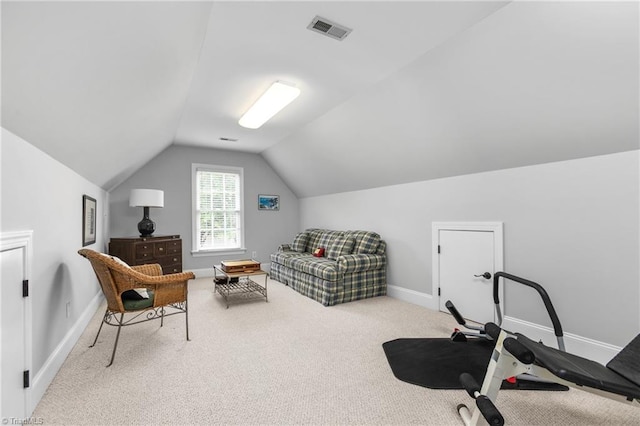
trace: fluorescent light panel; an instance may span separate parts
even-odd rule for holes
[[[249,109],[240,119],[238,123],[243,127],[252,129],[256,129],[260,127],[266,122],[296,98],[297,98],[301,91],[293,85],[285,82],[275,81],[269,88]]]

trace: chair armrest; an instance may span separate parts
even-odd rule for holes
[[[154,290],[157,299],[159,293],[164,292],[163,287],[169,288],[174,287],[184,287],[184,293],[186,296],[187,281],[196,277],[192,272],[186,272],[163,275],[149,275],[138,270],[146,270],[145,266],[155,272],[162,271],[159,264],[139,265],[132,267],[125,266],[113,261],[106,261],[109,265],[117,288],[118,294],[130,289],[144,287]]]
[[[178,273],[158,276],[140,275],[135,281],[137,287],[145,287],[154,290],[154,307],[164,306],[168,304],[185,302],[187,299],[188,281],[196,276],[191,272]],[[140,273],[132,270],[132,275]]]
[[[336,260],[338,264],[338,271],[342,273],[348,273],[379,269],[386,266],[386,255],[370,254],[351,254],[347,255],[339,256]]]
[[[159,276],[163,274],[161,266],[158,264],[143,264],[145,265],[141,265],[131,266],[131,270],[132,269],[143,274],[153,276]]]
[[[134,271],[136,281],[144,286],[149,285],[155,286],[157,287],[167,285],[174,285],[180,283],[185,283],[189,280],[195,278],[195,275],[191,272],[184,272],[164,275],[156,276],[152,276],[138,273]]]
[[[278,252],[289,251],[291,251],[292,250],[290,244],[281,244],[278,248]]]

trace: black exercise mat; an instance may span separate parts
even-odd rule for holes
[[[433,389],[462,389],[459,380],[460,373],[466,372],[472,375],[481,385],[493,350],[494,342],[483,339],[475,339],[464,342],[455,342],[447,338],[402,338],[387,342],[382,345],[391,368],[396,378],[409,383]],[[502,389],[540,390],[568,390],[568,387],[557,384],[522,380],[518,380],[516,385],[503,381]]]

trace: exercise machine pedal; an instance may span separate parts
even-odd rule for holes
[[[452,334],[451,336],[451,340],[454,342],[467,342],[467,338],[463,332],[456,328]]]

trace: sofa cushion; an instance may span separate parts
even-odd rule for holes
[[[298,257],[307,257],[310,255],[307,253],[303,253],[291,251],[282,251],[284,252],[271,253],[271,260],[272,262],[287,266],[287,267],[291,267],[291,259]]]
[[[326,258],[320,258],[314,257],[310,254],[306,254],[305,256],[292,257],[288,259],[285,265],[290,267],[295,270],[301,272],[329,281],[334,282],[338,280],[337,262]]]
[[[316,248],[320,247],[320,240],[322,236],[324,233],[324,231],[320,229],[308,229],[304,232],[308,232],[309,238],[307,245],[308,251],[311,252]]]
[[[349,231],[349,235],[353,236],[355,243],[353,251],[354,254],[374,254],[377,252],[378,246],[381,240],[380,235],[374,232],[366,231]]]
[[[297,234],[293,242],[291,247],[294,251],[299,252],[305,252],[307,247],[307,244],[309,240],[309,234],[306,232],[302,232]]]
[[[320,240],[320,247],[328,248],[334,241],[344,235],[345,234],[341,231],[325,231],[322,236]]]
[[[349,235],[342,235],[337,237],[331,242],[327,248],[326,253],[327,258],[335,260],[340,256],[351,254],[355,243],[355,241],[353,237]]]

